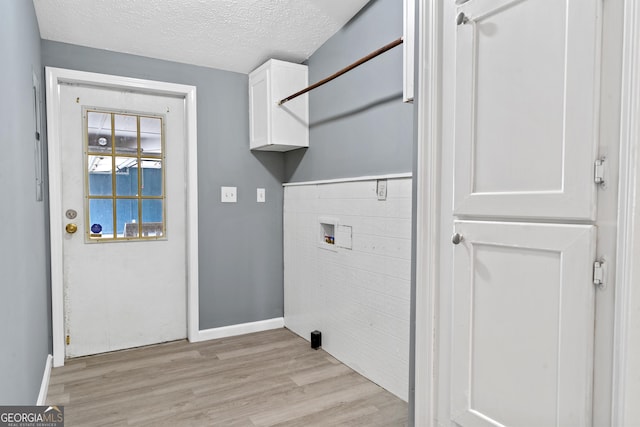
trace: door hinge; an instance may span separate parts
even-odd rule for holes
[[[70,345],[70,335],[66,335],[66,345]]]
[[[605,276],[605,263],[602,259],[594,262],[593,267],[593,284],[602,290],[605,286],[604,280]]]
[[[605,158],[601,157],[594,162],[594,182],[598,185],[604,185],[605,183]]]

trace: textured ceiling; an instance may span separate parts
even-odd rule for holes
[[[50,40],[180,62],[244,73],[250,72],[269,58],[300,62],[306,59],[364,6],[370,0],[33,0],[42,38]]]

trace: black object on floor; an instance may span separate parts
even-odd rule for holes
[[[322,339],[321,332],[317,330],[311,332],[311,348],[316,349],[316,350],[321,347],[322,343]]]

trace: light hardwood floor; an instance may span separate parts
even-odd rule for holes
[[[285,329],[269,331],[193,344],[182,341],[111,353],[68,360],[63,367],[53,369],[46,404],[65,405],[65,426],[228,426],[407,426],[407,404],[339,362],[324,351],[311,349],[307,341]]]

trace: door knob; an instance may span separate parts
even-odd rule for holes
[[[70,223],[66,225],[65,229],[67,233],[72,234],[76,232],[78,228],[76,224],[72,223]]]
[[[456,234],[453,234],[452,239],[451,239],[453,244],[457,245],[463,240],[463,236],[458,233],[454,233]]]
[[[457,25],[461,25],[465,24],[469,22],[469,18],[462,12],[458,14],[456,20]]]

